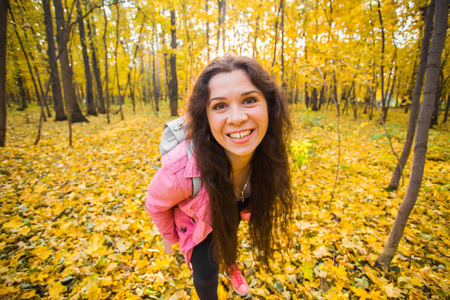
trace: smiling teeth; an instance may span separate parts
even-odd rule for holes
[[[244,131],[237,133],[230,133],[229,136],[234,139],[241,139],[245,138],[249,136],[251,132],[251,130],[246,130],[248,131]]]

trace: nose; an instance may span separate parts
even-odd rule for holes
[[[248,118],[247,114],[244,111],[240,106],[235,105],[231,107],[230,111],[229,109],[228,123],[230,124],[237,125],[241,124],[247,120]]]

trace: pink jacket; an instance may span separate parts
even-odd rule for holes
[[[153,177],[149,187],[146,199],[146,207],[154,223],[157,227],[164,238],[172,244],[179,243],[179,249],[183,254],[189,267],[193,248],[205,239],[212,230],[212,221],[208,194],[203,186],[194,198],[188,198],[192,193],[192,177],[199,177],[199,173],[194,154],[188,161],[187,150],[187,142],[182,142],[168,153],[162,157],[161,162],[162,167],[157,171]]]

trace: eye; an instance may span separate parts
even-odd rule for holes
[[[215,104],[212,108],[214,110],[220,110],[226,108],[226,104],[224,103],[219,103]]]
[[[252,104],[258,101],[257,100],[255,97],[247,97],[249,98],[245,98],[243,101],[244,104]]]

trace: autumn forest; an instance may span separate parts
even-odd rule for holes
[[[198,299],[190,271],[177,248],[170,256],[164,253],[162,240],[143,205],[147,188],[160,160],[159,143],[164,123],[186,113],[185,98],[200,71],[214,58],[229,53],[255,58],[280,85],[289,105],[294,130],[288,143],[296,205],[290,225],[293,247],[277,249],[271,273],[258,267],[252,256],[248,224],[242,222],[238,231],[240,268],[249,282],[251,299],[448,299],[450,295],[450,120],[450,41],[448,31],[449,0],[272,0],[268,1],[210,0],[0,0],[0,299]],[[220,275],[219,299],[242,299],[232,290],[228,277]]]

